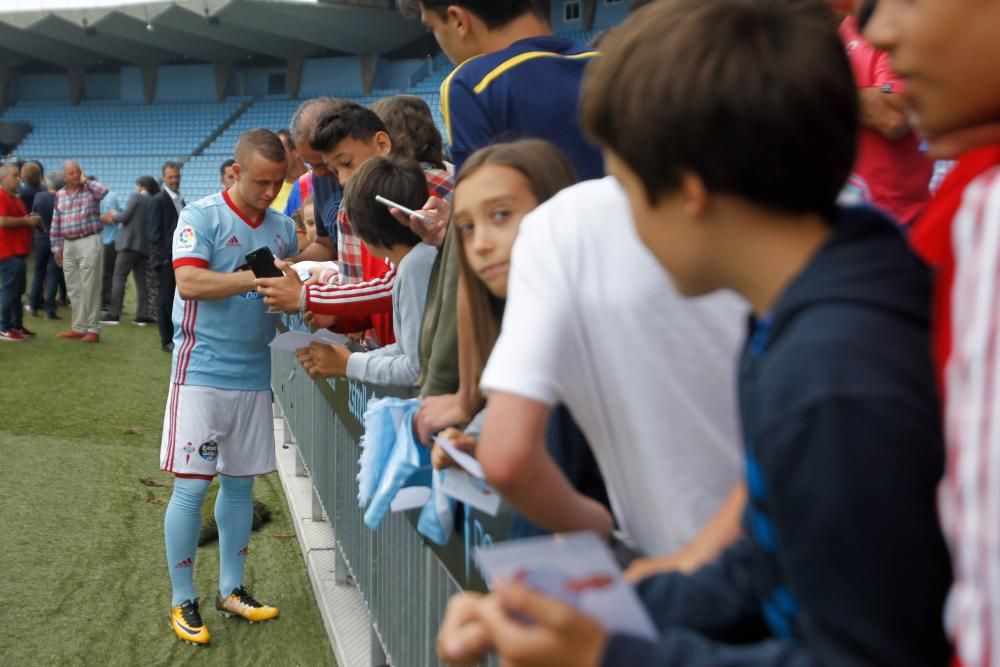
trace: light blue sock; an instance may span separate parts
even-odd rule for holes
[[[165,515],[164,527],[167,561],[172,587],[172,606],[177,606],[188,600],[197,600],[197,595],[193,582],[193,570],[201,524],[201,508],[212,480],[176,477],[173,491]]]
[[[215,506],[215,516],[219,532],[220,556],[220,568],[219,591],[224,596],[228,596],[234,588],[240,588],[243,584],[244,568],[253,521],[253,509],[252,492],[254,477],[235,477],[219,475],[220,487]]]

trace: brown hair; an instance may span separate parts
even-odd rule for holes
[[[257,128],[245,132],[240,138],[235,151],[236,161],[246,167],[246,161],[254,154],[259,154],[270,162],[283,163],[287,160],[286,150],[279,137],[269,129]]]
[[[420,243],[420,238],[408,227],[399,223],[389,212],[389,208],[374,200],[379,195],[412,209],[420,209],[427,198],[428,187],[423,171],[417,162],[390,156],[377,156],[367,160],[352,175],[346,186],[344,196],[344,209],[357,235],[366,243],[388,249],[398,245],[412,247]]]
[[[793,214],[820,213],[832,217],[836,199],[854,164],[858,113],[857,96],[851,71],[828,0],[659,0],[636,12],[602,44],[602,57],[592,60],[584,80],[581,105],[584,128],[625,162],[640,178],[650,203],[655,205],[664,194],[679,188],[683,171],[697,173],[710,191],[735,196],[767,208]]]
[[[574,184],[577,179],[572,165],[565,155],[554,145],[541,139],[527,139],[485,147],[475,152],[465,161],[456,179],[456,193],[459,184],[482,167],[493,165],[507,167],[521,173],[528,182],[538,204],[542,204],[561,190]],[[477,385],[499,334],[500,326],[499,312],[503,305],[473,272],[469,264],[461,235],[456,235],[454,246],[460,270],[459,280],[464,285],[468,300],[473,328],[473,353],[475,374],[474,378]]]
[[[422,98],[412,95],[397,95],[376,101],[371,108],[384,123],[391,139],[393,154],[430,164],[438,169],[445,169],[442,137],[435,124],[430,108]]]

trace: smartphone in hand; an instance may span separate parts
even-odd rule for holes
[[[376,194],[375,201],[388,207],[397,209],[406,215],[418,218],[420,220],[427,225],[433,225],[436,223],[425,215],[379,195]]]
[[[275,278],[284,276],[282,271],[275,266],[275,258],[269,247],[264,246],[249,253],[245,256],[248,265],[257,278]]]

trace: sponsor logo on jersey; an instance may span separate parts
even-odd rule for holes
[[[233,235],[226,243],[226,247],[239,247],[242,245],[236,235]]]
[[[196,244],[196,233],[193,227],[189,225],[185,225],[178,233],[174,247],[174,251],[177,252],[189,251],[193,250]]]
[[[243,298],[249,301],[260,301],[265,297],[257,291],[250,291],[239,295]]]
[[[206,461],[214,461],[218,455],[218,442],[211,440],[204,443],[198,448],[199,456]]]

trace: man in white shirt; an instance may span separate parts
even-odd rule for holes
[[[482,390],[488,394],[487,415],[477,452],[488,478],[514,507],[543,528],[554,531],[589,529],[608,535],[613,523],[605,508],[574,491],[545,452],[542,435],[551,407],[562,402],[568,407],[589,441],[607,485],[616,523],[639,549],[652,557],[673,553],[695,537],[737,485],[742,461],[735,392],[738,349],[743,336],[745,305],[729,293],[695,300],[682,300],[659,264],[639,240],[630,221],[628,204],[616,179],[585,182],[564,191],[526,217],[513,251],[508,296],[502,331],[482,378]]]

